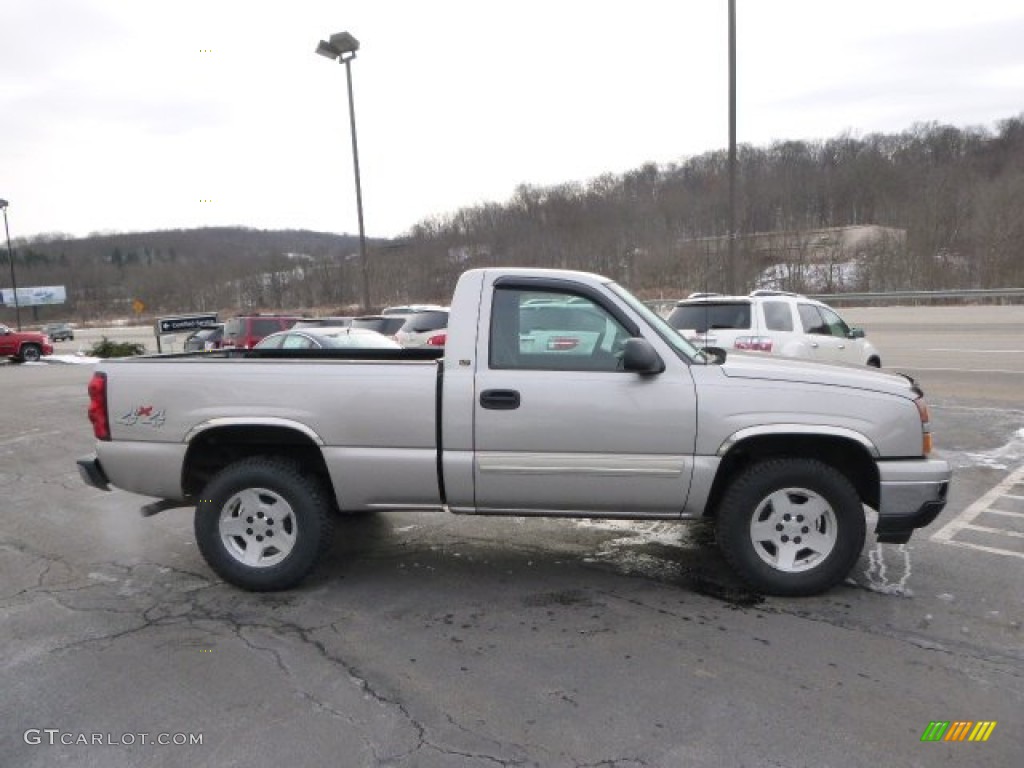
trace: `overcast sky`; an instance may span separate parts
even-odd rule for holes
[[[313,54],[319,38],[347,29],[362,42],[353,72],[366,230],[369,236],[398,236],[426,217],[487,201],[507,201],[519,184],[548,185],[622,172],[649,162],[665,164],[728,146],[726,0],[6,0],[0,2],[0,198],[8,199],[12,238],[46,232],[131,231],[227,225],[356,233],[357,224],[344,66]],[[997,121],[1024,113],[1024,3],[1019,0],[738,0],[738,141],[761,146],[777,140],[898,132],[924,121],[994,128]]]

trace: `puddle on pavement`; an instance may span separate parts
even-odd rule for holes
[[[586,520],[574,522],[580,528],[624,534],[603,541],[596,552],[583,561],[610,566],[620,573],[643,576],[664,583],[669,583],[705,596],[737,606],[752,606],[764,602],[764,596],[748,588],[732,573],[715,546],[713,525],[702,523],[648,522]]]

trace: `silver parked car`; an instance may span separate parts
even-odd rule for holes
[[[297,328],[272,334],[263,339],[255,345],[254,349],[322,349],[345,348],[380,349],[401,349],[401,345],[389,338],[373,330],[347,327],[325,327],[321,328]]]

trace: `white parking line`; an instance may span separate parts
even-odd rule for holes
[[[924,367],[907,364],[900,365],[886,365],[887,370],[904,370],[934,372],[968,373],[973,374],[1012,374],[1021,375],[1024,371],[1019,370],[997,369],[961,368],[939,367]]]
[[[961,354],[965,352],[1011,354],[1020,353],[1024,353],[1023,349],[973,349],[966,350],[962,348],[957,349],[951,348],[933,348],[924,350],[930,352],[956,353]]]
[[[966,527],[971,530],[975,530],[981,532],[1007,536],[1014,538],[1024,538],[1024,533],[996,528],[990,526],[972,525]],[[1024,557],[1024,552],[1020,554]]]
[[[1024,518],[1024,513],[1011,511],[1000,510],[993,508],[989,508],[991,509],[985,510],[990,514],[1000,515],[1004,516],[1018,518]],[[1014,498],[1012,497],[1003,497],[1006,498]]]
[[[1024,480],[1024,465],[1010,474],[941,529],[931,536],[931,540],[949,545],[973,549],[990,553],[1016,557],[1024,559],[1024,552],[1015,551],[971,543],[954,539],[957,533],[967,530],[1015,538],[1024,538],[1024,534],[1014,531],[974,524],[974,520],[982,513],[987,512],[1011,516],[1022,516],[1016,513],[995,510],[991,507],[1002,498],[1021,498],[1017,495],[1007,493],[1011,488]]]

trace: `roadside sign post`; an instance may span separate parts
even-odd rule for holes
[[[214,313],[157,318],[154,325],[154,331],[156,339],[158,353],[163,353],[161,342],[162,336],[176,334],[182,331],[192,331],[218,323],[218,315]]]

